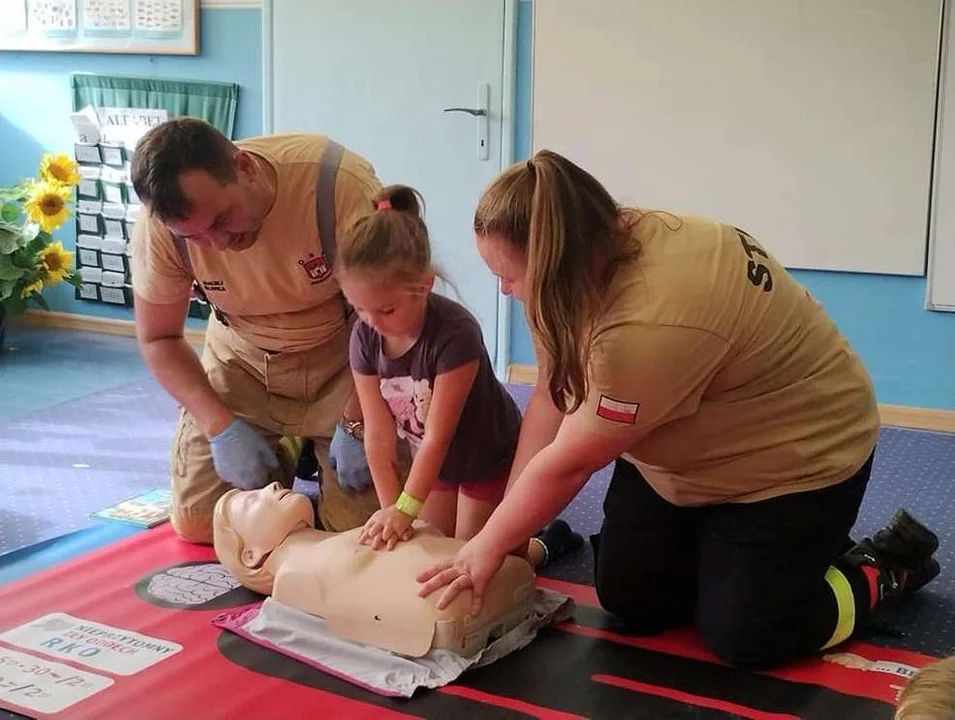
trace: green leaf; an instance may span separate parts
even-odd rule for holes
[[[0,302],[4,302],[11,296],[16,285],[16,281],[4,281],[0,280]]]
[[[33,301],[40,306],[43,310],[49,311],[50,307],[44,297],[40,294],[31,295],[29,299]]]
[[[19,248],[20,244],[20,234],[18,228],[11,229],[4,225],[0,225],[0,255],[9,255]]]
[[[22,209],[19,203],[3,201],[0,205],[0,219],[11,223],[17,221],[22,214]]]
[[[53,238],[49,233],[41,230],[34,239],[27,243],[26,248],[27,253],[34,256],[47,246]]]
[[[11,187],[7,188],[0,188],[0,200],[5,201],[21,201],[27,196],[29,184],[29,181],[23,181]]]
[[[0,256],[0,281],[16,281],[22,278],[28,271],[28,270],[18,266],[8,261],[7,257]]]

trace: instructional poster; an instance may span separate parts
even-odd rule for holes
[[[30,6],[30,23],[36,26],[37,30],[52,35],[75,34],[77,27],[76,0],[29,0]]]
[[[87,32],[122,33],[129,33],[132,27],[131,14],[131,0],[83,0],[83,18],[84,26]]]
[[[182,31],[182,0],[137,0],[136,7],[136,31],[151,33],[177,33]]]

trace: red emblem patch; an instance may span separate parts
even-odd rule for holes
[[[314,284],[325,280],[331,273],[331,268],[329,267],[324,254],[315,255],[310,253],[307,257],[298,261],[298,263],[305,271],[310,281]]]

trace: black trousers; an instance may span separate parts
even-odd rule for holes
[[[851,479],[829,488],[793,494],[749,504],[728,503],[691,508],[675,506],[660,497],[631,463],[618,459],[604,503],[604,519],[600,535],[594,537],[596,590],[601,604],[635,634],[656,634],[669,628],[695,622],[709,648],[724,661],[740,667],[767,668],[819,650],[831,638],[838,616],[836,601],[824,575],[831,564],[853,544],[848,535],[855,521],[871,471],[872,456]]]

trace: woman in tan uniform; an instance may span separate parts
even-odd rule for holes
[[[854,545],[849,538],[869,477],[879,429],[878,410],[869,373],[817,301],[747,232],[715,221],[620,207],[594,177],[556,153],[543,151],[495,179],[480,201],[474,223],[479,251],[503,289],[523,301],[537,352],[539,378],[525,417],[507,495],[483,529],[454,559],[419,575],[424,595],[447,585],[440,603],[471,587],[478,606],[483,588],[506,554],[561,512],[594,472],[615,460],[615,470],[605,499],[602,532],[594,537],[596,588],[602,605],[638,633],[651,634],[694,621],[712,651],[738,666],[765,667],[844,641],[876,608],[916,590],[938,574],[937,537],[902,510],[885,530]]]

